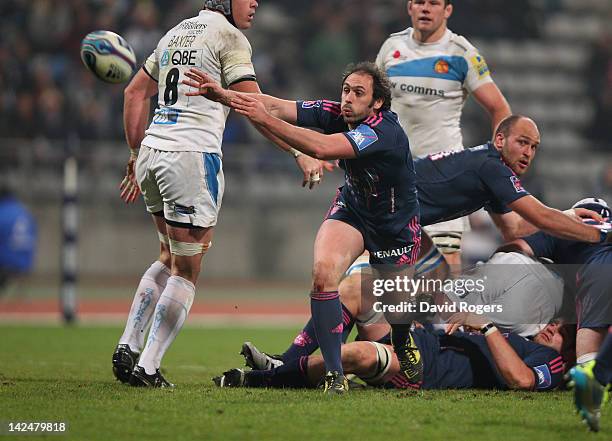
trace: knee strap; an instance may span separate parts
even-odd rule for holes
[[[386,346],[376,342],[368,342],[374,346],[377,352],[377,357],[376,368],[372,375],[366,376],[361,376],[360,378],[367,383],[373,385],[380,385],[383,379],[390,369],[391,367],[392,355],[390,349],[386,347]]]
[[[207,244],[182,242],[171,239],[169,239],[170,250],[173,255],[190,257],[195,256],[199,254],[205,254],[210,248],[213,242],[208,242]]]

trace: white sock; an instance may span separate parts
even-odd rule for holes
[[[140,353],[143,347],[145,335],[159,297],[165,288],[168,279],[171,275],[170,269],[159,261],[155,261],[147,270],[142,277],[133,300],[124,332],[119,341],[119,344],[128,344],[131,350]]]
[[[182,327],[186,319],[194,299],[195,293],[195,287],[191,282],[179,276],[171,276],[168,280],[166,286],[157,303],[155,310],[153,323],[150,330],[145,348],[139,360],[138,365],[144,368],[146,373],[150,375],[154,373],[160,366],[162,358],[169,347]]]
[[[577,364],[583,364],[595,359],[598,353],[596,352],[590,352],[592,353],[588,353],[584,354],[577,358],[576,363]]]

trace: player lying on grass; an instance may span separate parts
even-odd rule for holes
[[[570,370],[568,376],[574,388],[574,403],[576,407],[576,411],[592,431],[599,431],[599,422],[602,404],[606,402],[609,398],[609,390],[612,383],[612,327],[609,327],[607,337],[606,337],[595,360],[589,362],[575,367]]]
[[[298,150],[321,160],[338,159],[345,172],[345,185],[339,190],[332,206],[319,230],[315,241],[311,303],[313,322],[327,369],[325,392],[344,393],[349,387],[343,374],[340,352],[343,325],[338,286],[345,272],[356,258],[366,250],[370,251],[370,263],[409,273],[418,256],[420,240],[419,210],[416,195],[414,167],[407,138],[394,113],[390,112],[390,84],[386,76],[372,63],[363,62],[348,67],[341,82],[341,102],[326,101],[288,101],[261,94],[242,94],[222,89],[218,83],[210,83],[210,77],[198,70],[192,70],[183,84],[196,87],[192,95],[202,94],[211,99],[228,104],[273,135]],[[408,328],[404,325],[398,329],[394,324],[393,339],[398,353],[407,348]],[[324,133],[295,126],[320,128]]]
[[[542,263],[516,252],[500,252],[494,254],[486,264],[480,265],[467,274],[453,279],[463,282],[450,285],[461,288],[455,291],[447,289],[433,294],[436,305],[455,303],[477,307],[493,306],[494,311],[487,314],[504,332],[512,332],[525,337],[533,337],[555,318],[559,317],[563,301],[563,281]],[[344,322],[343,342],[347,339],[354,325],[358,326],[358,340],[375,341],[388,344],[390,327],[384,320],[383,314],[373,308],[375,302],[381,300],[372,294],[372,274],[365,268],[358,286],[342,283],[340,291]],[[283,354],[272,356],[262,352],[250,342],[244,343],[241,353],[245,356],[246,364],[254,369],[267,369],[313,353],[319,346],[310,320]],[[449,270],[448,265],[427,234],[423,233],[419,259],[415,265],[415,279],[448,281]],[[423,301],[433,304],[430,297],[417,298],[416,303]],[[438,319],[448,318],[451,314],[437,314]],[[432,314],[423,314],[426,319],[431,319]],[[353,267],[353,271],[360,271],[364,268]],[[478,281],[483,281],[481,290]],[[465,283],[471,279],[473,284]]]
[[[486,316],[460,313],[452,316],[446,332],[440,331],[429,332],[424,329],[413,329],[409,336],[411,344],[415,349],[413,353],[422,365],[422,377],[410,382],[400,372],[400,366],[391,346],[375,342],[361,341],[349,343],[342,347],[342,360],[345,372],[355,374],[369,385],[405,389],[455,389],[470,388],[493,389],[518,389],[530,391],[542,391],[554,389],[562,382],[565,361],[561,355],[568,345],[565,340],[564,329],[557,324],[550,324],[531,341],[512,333],[503,335]],[[232,369],[213,379],[219,387],[235,387],[312,388],[319,384],[324,373],[321,357],[314,355],[301,357],[274,369],[244,371],[240,369]],[[475,333],[453,332],[461,324],[480,331]]]

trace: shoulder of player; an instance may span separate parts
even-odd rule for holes
[[[395,113],[389,110],[383,110],[385,111],[380,111],[376,114],[370,117],[365,119],[362,124],[379,131],[387,131],[393,129],[398,129],[403,132],[397,116]]]
[[[450,34],[449,44],[455,47],[464,54],[472,53],[473,52],[477,52],[477,48],[473,45],[464,37],[449,30]]]
[[[409,27],[401,31],[389,34],[389,35],[382,45],[383,47],[386,45],[391,44],[395,42],[404,40],[411,35],[410,34],[412,28]]]
[[[393,33],[390,34],[388,38],[396,38],[394,37],[402,38],[410,35],[410,32],[413,30],[411,29],[413,28],[409,27],[405,29],[404,30]]]

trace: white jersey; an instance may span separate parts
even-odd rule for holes
[[[416,157],[448,150],[463,149],[460,121],[462,109],[468,94],[485,84],[492,82],[487,64],[484,59],[478,52],[465,38],[454,33],[447,29],[443,37],[435,43],[421,43],[413,38],[413,29],[409,28],[401,32],[393,34],[383,43],[376,60],[376,64],[387,73],[392,84],[392,110],[398,114],[400,122],[408,136],[412,153]]]
[[[198,16],[184,20],[166,34],[160,41],[155,51],[146,61],[143,68],[151,77],[159,83],[159,96],[158,107],[142,144],[154,149],[168,151],[191,151],[221,154],[221,143],[229,108],[200,96],[190,98],[184,94],[192,88],[182,84],[186,71],[192,67],[200,68],[225,87],[243,80],[255,80],[255,74],[251,59],[252,53],[251,47],[245,36],[220,13],[203,9]]]

